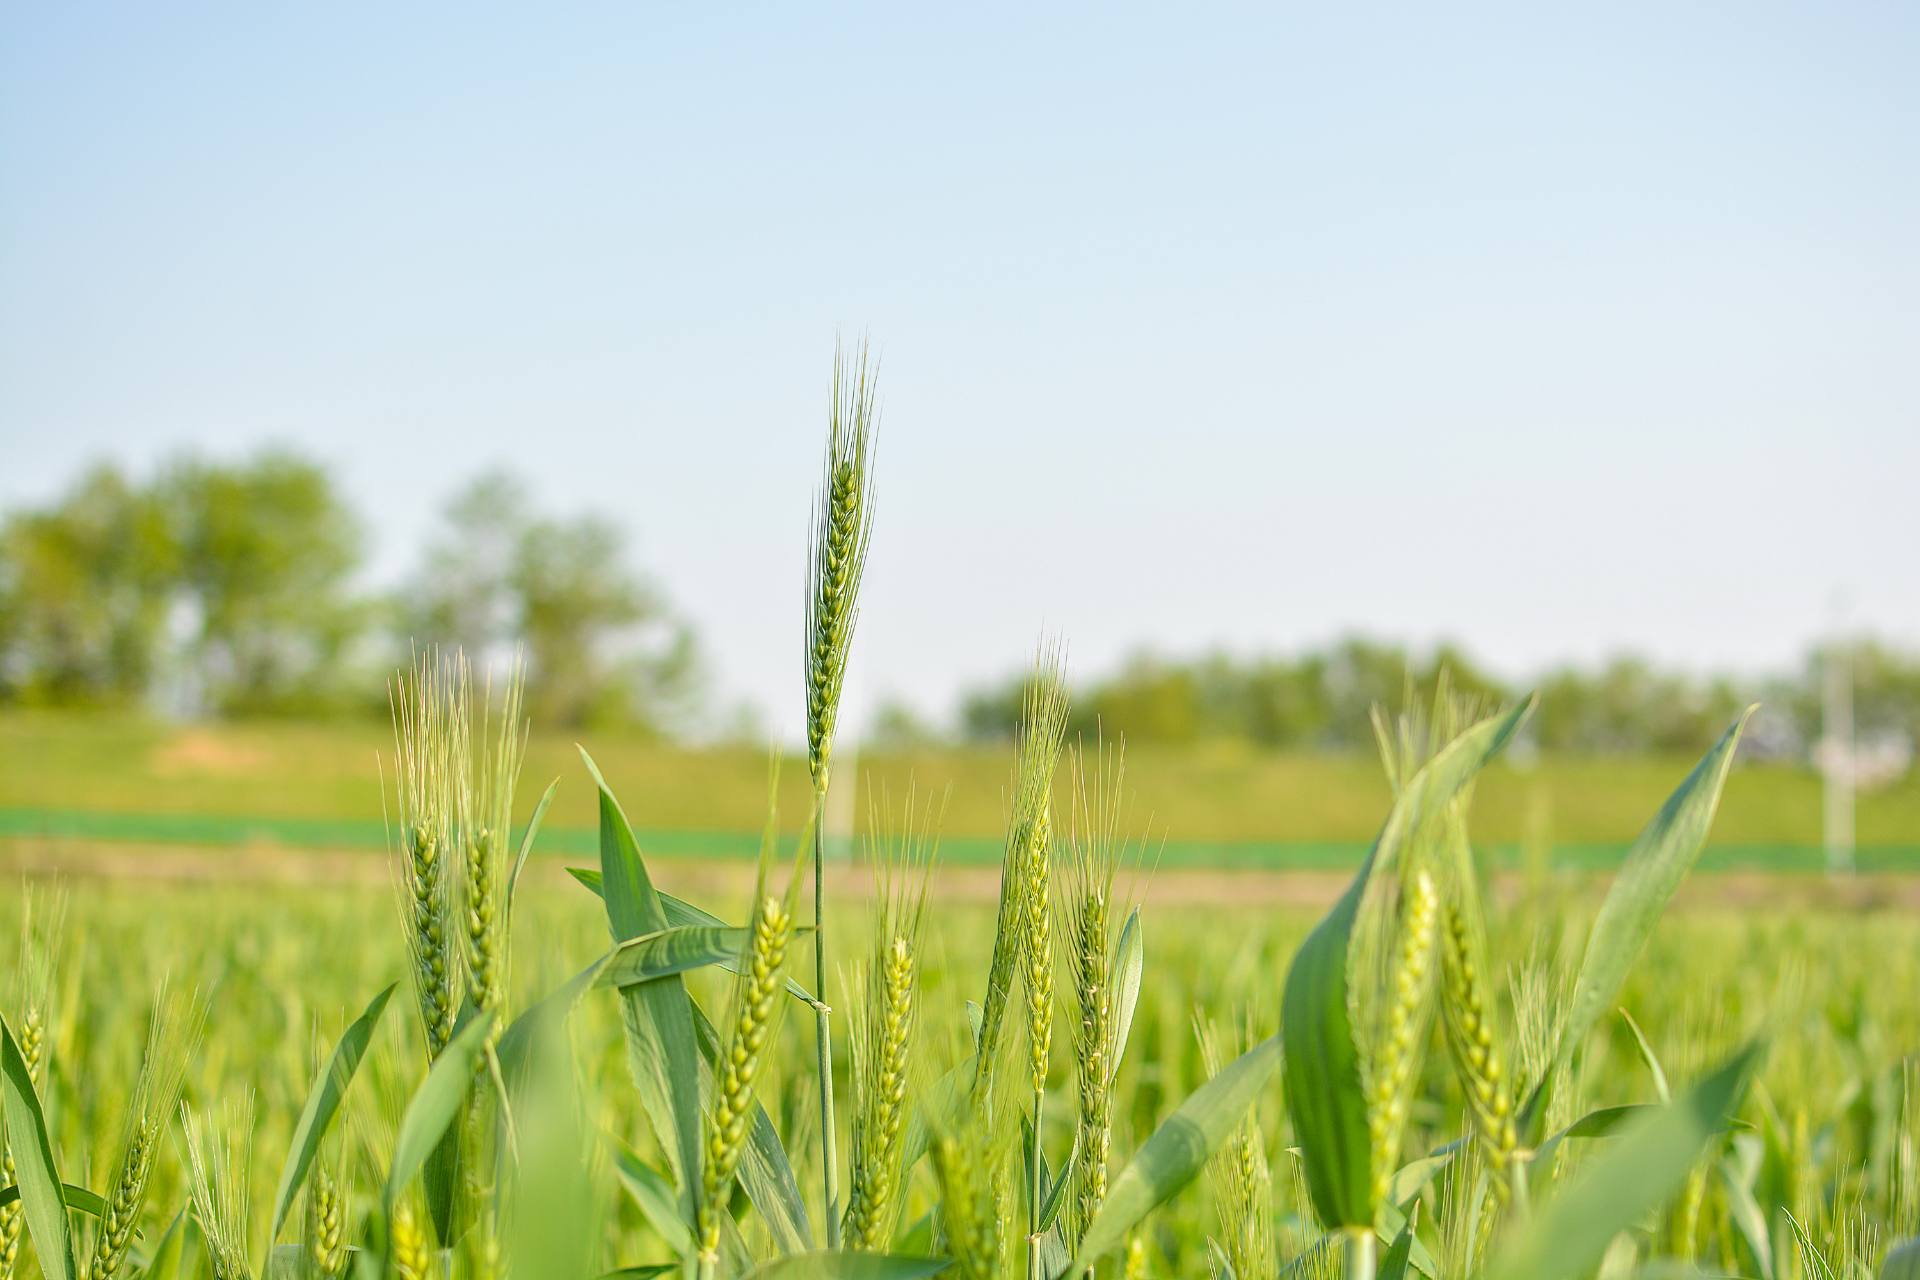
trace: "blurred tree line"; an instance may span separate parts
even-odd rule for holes
[[[1619,657],[1592,670],[1562,667],[1527,685],[1499,679],[1453,645],[1423,653],[1351,636],[1297,656],[1244,658],[1217,653],[1186,661],[1143,655],[1077,690],[1070,733],[1123,735],[1128,742],[1170,744],[1239,742],[1272,749],[1371,750],[1370,707],[1429,703],[1443,670],[1454,690],[1490,703],[1534,691],[1541,701],[1529,731],[1541,750],[1578,754],[1699,753],[1713,742],[1742,707],[1758,700],[1764,709],[1747,738],[1747,750],[1765,756],[1805,758],[1821,735],[1821,652],[1814,651],[1797,672],[1751,682],[1661,670],[1636,657]],[[1867,640],[1849,647],[1855,699],[1856,741],[1881,757],[1893,752],[1900,768],[1920,737],[1920,658]],[[987,743],[1012,737],[1025,687],[1017,675],[964,696],[959,728],[964,738]],[[884,735],[904,743],[928,736],[928,728],[899,707],[888,707],[876,722]]]
[[[169,463],[144,485],[112,465],[97,466],[54,503],[0,520],[0,704],[104,707],[155,706],[184,714],[305,715],[381,710],[382,676],[414,646],[458,643],[486,667],[522,652],[527,663],[529,709],[545,725],[615,724],[666,733],[682,727],[698,707],[702,676],[694,638],[653,585],[630,566],[618,527],[600,517],[552,518],[534,510],[525,491],[503,472],[480,476],[448,504],[418,566],[398,592],[372,593],[360,583],[367,543],[362,523],[323,467],[291,453],[271,451],[232,465],[191,458]]]

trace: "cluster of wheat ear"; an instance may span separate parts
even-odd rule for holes
[[[98,1221],[88,1274],[92,1280],[108,1280],[119,1272],[138,1228],[149,1185],[166,1130],[181,1096],[188,1062],[199,1040],[207,1009],[197,996],[178,994],[163,980],[155,1000],[141,1065],[133,1088],[114,1170],[102,1194],[104,1205]]]

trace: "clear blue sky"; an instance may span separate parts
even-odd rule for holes
[[[0,504],[47,499],[101,455],[142,467],[185,447],[223,455],[289,442],[332,463],[372,524],[379,581],[403,573],[435,505],[471,470],[506,462],[553,508],[611,511],[706,639],[725,693],[757,700],[786,732],[798,722],[802,542],[835,332],[870,331],[884,354],[883,488],[853,699],[898,693],[938,710],[958,686],[1019,663],[1043,624],[1068,637],[1077,669],[1106,668],[1135,646],[1291,648],[1355,627],[1419,643],[1453,636],[1510,674],[1629,647],[1687,665],[1782,666],[1801,650],[1843,587],[1856,619],[1908,644],[1920,639],[1920,6],[1741,5],[1088,7],[665,6],[51,5],[10,10],[0,53]]]

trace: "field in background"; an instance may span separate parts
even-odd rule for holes
[[[392,756],[389,732],[373,723],[166,725],[122,716],[18,713],[0,716],[0,842],[74,841],[229,848],[362,849],[384,843],[381,762]],[[1136,825],[1153,833],[1160,866],[1327,869],[1351,865],[1374,835],[1389,798],[1378,763],[1365,756],[1281,755],[1221,747],[1197,750],[1137,749],[1127,754]],[[1692,765],[1686,759],[1582,758],[1495,765],[1480,784],[1475,803],[1476,831],[1484,842],[1514,864],[1539,851],[1558,866],[1599,867],[1609,864]],[[697,749],[615,735],[589,735],[584,741],[630,807],[654,854],[670,857],[730,856],[752,852],[766,813],[771,757],[748,747]],[[897,816],[910,792],[944,807],[943,860],[951,864],[998,860],[1010,751],[954,749],[849,759],[843,747],[835,787],[857,780],[846,820],[864,829],[870,802]],[[1730,782],[1702,869],[1809,870],[1820,867],[1820,781],[1806,769],[1776,764],[1742,764]],[[561,779],[541,848],[580,856],[593,850],[593,798],[569,736],[541,734],[530,745],[526,774],[529,796],[556,776]],[[1859,864],[1865,870],[1920,870],[1920,783],[1911,780],[1859,799]],[[780,813],[790,830],[807,810],[805,765],[790,759],[780,770]]]

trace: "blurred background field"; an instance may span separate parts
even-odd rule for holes
[[[379,850],[386,845],[381,761],[391,774],[391,731],[375,721],[172,724],[117,713],[0,713],[0,844],[98,842],[248,850]],[[1357,752],[1276,752],[1222,743],[1208,747],[1129,746],[1133,815],[1165,866],[1319,870],[1352,867],[1372,838],[1391,795],[1377,761]],[[777,762],[783,827],[798,830],[810,798],[804,763],[736,745],[691,746],[611,731],[577,736],[631,800],[633,819],[656,857],[748,857],[755,851]],[[1486,847],[1506,864],[1594,869],[1609,866],[1692,763],[1679,755],[1552,757],[1494,767],[1480,785],[1475,812]],[[867,830],[871,802],[918,793],[942,809],[943,861],[998,863],[1011,755],[1005,747],[930,746],[859,755],[842,770],[851,793],[841,820],[852,834]],[[1812,872],[1823,867],[1821,778],[1791,761],[1757,761],[1735,770],[1702,868]],[[528,781],[561,780],[540,846],[543,852],[585,857],[594,853],[594,798],[578,767],[574,735],[543,731],[529,743]],[[1920,782],[1908,778],[1860,797],[1857,814],[1858,864],[1863,871],[1920,870]]]

